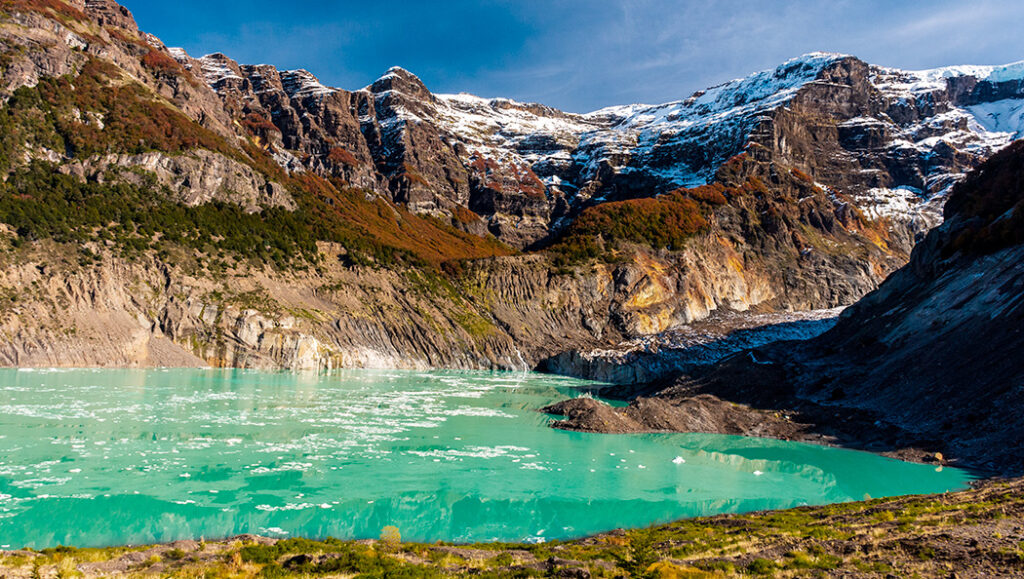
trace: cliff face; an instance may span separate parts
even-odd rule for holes
[[[795,342],[779,342],[743,351],[714,366],[691,367],[687,374],[659,386],[653,395],[635,400],[626,411],[616,412],[593,401],[573,401],[555,409],[569,416],[563,427],[590,430],[636,431],[653,430],[700,430],[841,441],[875,450],[929,449],[971,467],[1018,474],[1024,467],[1020,454],[1024,372],[1020,356],[1024,348],[1024,186],[1024,144],[1017,143],[993,157],[954,189],[945,209],[945,223],[932,231],[914,250],[910,263],[842,314],[834,328],[816,338]]]
[[[659,257],[640,252],[627,262],[557,272],[544,256],[515,256],[471,263],[456,278],[409,268],[392,271],[372,268],[325,267],[320,271],[283,273],[264,268],[244,267],[213,273],[189,263],[168,264],[155,254],[129,259],[97,247],[97,265],[82,267],[75,252],[49,243],[3,258],[0,363],[13,366],[145,366],[218,365],[261,368],[320,369],[334,367],[460,368],[533,369],[543,360],[567,350],[609,346],[633,336],[659,332],[703,318],[719,308],[744,310],[758,305],[817,302],[826,291],[829,301],[843,301],[867,288],[846,286],[847,281],[792,289],[794,296],[778,295],[779,283],[770,268],[744,270],[736,266],[744,259],[720,237],[708,236],[681,253]],[[337,264],[339,248],[322,243],[321,252]]]
[[[432,94],[416,76],[397,67],[363,89],[347,91],[324,86],[311,73],[240,64],[219,53],[196,59],[139,30],[129,12],[111,0],[1,0],[0,5],[0,172],[0,221],[3,363],[14,365],[101,365],[206,364],[296,368],[340,366],[523,368],[560,353],[663,332],[705,318],[713,312],[833,307],[853,302],[907,260],[913,233],[932,223],[925,208],[939,206],[951,181],[1018,133],[1003,109],[1021,96],[1020,76],[1014,67],[908,72],[875,68],[849,56],[813,54],[665,105],[616,107],[582,115],[508,100]]]

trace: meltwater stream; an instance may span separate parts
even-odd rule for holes
[[[171,370],[0,370],[0,548],[140,544],[190,538],[219,538],[247,532],[275,536],[375,538],[385,525],[397,525],[405,539],[425,541],[544,540],[579,536],[620,527],[636,527],[682,517],[844,501],[901,494],[940,492],[964,487],[969,478],[963,471],[904,463],[866,453],[779,441],[715,435],[595,435],[552,430],[538,408],[577,393],[586,382],[546,375],[472,372],[339,371],[328,375],[179,369]]]

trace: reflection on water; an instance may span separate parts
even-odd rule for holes
[[[326,376],[227,370],[0,370],[0,548],[135,544],[253,532],[267,535],[360,538],[377,536],[384,525],[396,525],[409,540],[538,540],[569,537],[684,517],[963,488],[968,476],[961,471],[902,463],[869,454],[780,441],[709,435],[596,435],[547,429],[548,417],[535,411],[588,383],[532,373],[341,371]]]

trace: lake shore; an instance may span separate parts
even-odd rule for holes
[[[162,545],[77,550],[73,548],[0,552],[0,575],[10,578],[49,577],[153,576],[188,577],[379,576],[424,577],[471,575],[486,577],[608,577],[647,574],[658,577],[712,577],[744,575],[877,577],[898,576],[1018,576],[1024,573],[1024,479],[979,481],[971,490],[934,495],[924,495],[736,515],[727,515],[683,520],[642,530],[614,531],[572,541],[531,544],[499,543],[470,545],[406,543],[396,540],[358,541],[278,540],[249,534],[220,541],[183,541]]]

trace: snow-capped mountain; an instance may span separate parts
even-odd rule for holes
[[[816,53],[663,105],[632,105],[579,114],[504,99],[432,94],[414,74],[397,67],[364,88],[349,91],[328,87],[308,71],[239,64],[221,53],[195,59],[139,29],[129,11],[114,0],[21,0],[0,5],[0,103],[4,111],[2,236],[16,258],[0,289],[47,283],[48,292],[20,292],[16,307],[26,312],[0,320],[13,346],[0,353],[0,361],[46,360],[48,365],[107,359],[139,363],[138,331],[165,339],[214,364],[334,365],[411,359],[414,366],[519,368],[569,348],[607,346],[627,338],[657,334],[706,317],[717,309],[819,309],[851,304],[906,262],[915,231],[925,227],[949,183],[1016,135],[1022,93],[1019,66],[905,72],[873,67],[853,57]],[[252,317],[248,305],[266,293],[272,318]],[[84,313],[78,334],[57,336],[50,328],[76,327],[68,311]],[[120,328],[115,350],[103,348],[113,327]],[[136,287],[161,288],[151,300]],[[714,180],[711,186],[673,191]]]
[[[268,66],[241,66],[220,53],[193,60],[178,49],[172,54],[187,66],[199,71],[236,116],[256,115],[272,122],[281,135],[263,135],[278,148],[278,159],[289,166],[330,173],[429,213],[449,213],[455,205],[465,205],[485,219],[490,230],[504,240],[520,246],[543,240],[584,206],[604,201],[649,196],[712,182],[721,163],[742,152],[799,169],[835,193],[853,201],[870,218],[890,218],[920,230],[938,222],[945,193],[968,170],[1024,132],[1024,63],[995,67],[954,67],[922,71],[906,71],[869,65],[847,54],[813,53],[666,104],[610,107],[582,115],[502,98],[486,99],[466,94],[432,95],[416,76],[396,67],[366,88],[350,92],[325,86],[307,71],[278,71]]]

